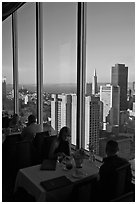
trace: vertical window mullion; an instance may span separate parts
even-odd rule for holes
[[[38,2],[36,4],[36,65],[37,83],[37,123],[42,125],[41,126],[43,127],[43,14],[42,3]]]
[[[78,148],[79,148],[83,147],[84,143],[85,131],[85,85],[86,67],[86,3],[84,3],[78,2],[77,21],[77,133],[76,144]]]
[[[18,36],[17,21],[17,11],[15,11],[12,15],[12,41],[13,57],[13,82],[14,98],[14,115],[15,113],[19,114],[19,101],[18,86]]]

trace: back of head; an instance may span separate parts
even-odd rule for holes
[[[113,156],[118,152],[119,148],[118,147],[118,143],[117,142],[113,140],[109,140],[107,143],[106,148],[106,152],[107,156]]]
[[[59,133],[59,137],[57,137],[61,140],[63,140],[64,135],[70,136],[70,130],[67,126],[63,126],[65,127],[62,127]]]
[[[34,115],[30,115],[28,118],[28,125],[32,124],[30,123],[35,123],[36,121],[36,119]]]

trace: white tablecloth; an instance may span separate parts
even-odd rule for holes
[[[96,163],[91,163],[87,160],[84,160],[83,165],[84,166],[80,169],[79,170],[83,172],[83,174],[82,178],[78,178],[74,177],[76,169],[74,168],[70,170],[64,170],[63,166],[62,165],[57,163],[57,166],[55,171],[49,170],[51,171],[45,170],[40,170],[40,165],[38,165],[22,169],[20,169],[17,175],[16,181],[15,183],[15,187],[14,191],[16,192],[16,191],[18,187],[22,187],[29,193],[33,196],[35,197],[36,201],[40,202],[41,201],[46,201],[46,191],[40,184],[41,181],[45,181],[54,178],[59,177],[64,175],[68,178],[73,182],[77,182],[76,181],[89,176],[93,176],[93,177],[97,176],[99,169],[95,164]]]

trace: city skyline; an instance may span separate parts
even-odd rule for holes
[[[111,82],[111,67],[117,63],[124,64],[128,67],[128,81],[131,82],[135,81],[135,6],[134,2],[88,2],[87,5],[87,71],[87,83],[92,82],[93,73],[95,68],[96,70],[98,78],[98,82]],[[76,83],[76,3],[72,2],[45,2],[43,8],[44,30],[44,49],[43,80],[44,84],[49,83]],[[18,12],[19,50],[19,84],[36,84],[35,55],[35,11],[35,6],[32,2],[24,5]],[[7,78],[7,84],[12,82],[12,69],[9,70],[9,67],[12,67],[11,44],[11,29],[10,27],[11,19],[9,18],[3,22],[2,27],[2,76]],[[31,80],[26,75],[31,76]],[[31,29],[29,28],[31,23]]]

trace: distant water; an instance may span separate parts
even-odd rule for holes
[[[75,83],[71,83],[69,84],[47,84],[43,86],[43,88],[44,92],[51,93],[59,94],[60,93],[77,93],[77,85]],[[28,90],[34,92],[36,91],[36,85],[30,84],[29,85],[25,84],[26,85],[19,85],[19,88],[22,88],[22,86]],[[7,84],[7,91],[8,93],[11,89],[12,91],[13,86],[11,84]],[[132,84],[131,81],[128,85],[128,87],[132,89]],[[98,86],[108,84],[106,83],[98,83]]]
[[[62,93],[75,93],[77,92],[77,88],[76,84],[46,84],[48,85],[44,85],[43,88],[44,92],[49,93],[53,93],[57,94]],[[29,91],[35,92],[36,90],[36,85],[19,85],[19,89],[22,88],[22,86]],[[7,87],[7,92],[11,90],[12,89],[12,85],[8,84]]]

